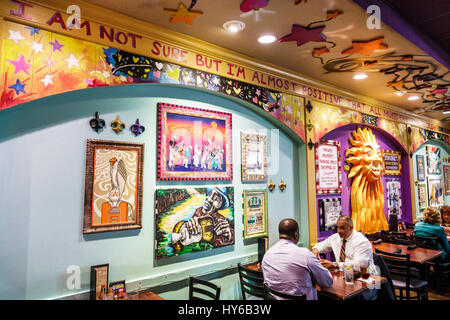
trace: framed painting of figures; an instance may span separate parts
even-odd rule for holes
[[[202,251],[234,244],[235,240],[234,233],[234,188],[230,187],[192,188],[162,189],[157,189],[155,197],[155,255],[157,259],[195,252]]]
[[[441,155],[440,148],[431,145],[427,145],[426,148],[426,152],[427,164],[428,174],[441,174],[440,163],[441,165]]]
[[[258,181],[267,181],[267,135],[249,132],[241,132],[241,180],[245,182]]]
[[[158,164],[157,179],[169,181],[186,180],[232,180],[232,114],[164,103],[158,103]]]
[[[141,228],[142,224],[143,171],[144,155],[144,144],[113,141],[95,140],[87,140],[85,186],[84,220],[83,225],[83,234],[91,233]]]
[[[428,205],[431,206],[439,207],[443,205],[444,204],[443,187],[442,181],[440,176],[428,176]]]

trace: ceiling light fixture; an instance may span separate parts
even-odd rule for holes
[[[419,96],[411,96],[407,98],[409,99],[408,100],[412,101],[420,99],[419,98]]]
[[[367,78],[368,76],[368,75],[364,73],[359,73],[361,74],[357,74],[353,76],[353,79],[357,80],[361,80]]]
[[[273,43],[276,39],[277,38],[273,35],[269,34],[264,34],[266,35],[263,35],[258,38],[258,42],[264,44]]]
[[[398,91],[396,92],[397,96],[402,96],[407,92],[403,91]]]
[[[245,23],[241,21],[235,20],[230,20],[232,21],[228,21],[223,24],[224,29],[233,33],[236,33],[244,29],[245,27]]]

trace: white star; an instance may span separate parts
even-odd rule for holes
[[[53,76],[54,75],[46,74],[46,75],[43,79],[39,80],[41,81],[45,84],[46,88],[49,84],[53,84],[52,80]]]
[[[68,62],[68,68],[69,70],[72,66],[76,65],[74,66],[79,66],[79,64],[77,64],[81,61],[77,59],[76,58],[72,53],[69,58],[68,58],[64,60]]]
[[[102,73],[105,78],[109,78],[110,76],[110,75],[107,71],[103,71]]]
[[[122,82],[126,82],[127,80],[128,79],[124,76],[122,75],[121,74],[120,79]]]
[[[21,40],[26,39],[21,35],[20,31],[14,32],[16,31],[9,30],[10,35],[8,39],[12,40],[17,44],[19,40]]]
[[[39,52],[43,52],[43,44],[37,43],[33,41],[32,49],[33,49],[35,54]]]

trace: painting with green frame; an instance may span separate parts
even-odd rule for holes
[[[243,193],[243,221],[244,227],[243,234],[243,238],[246,239],[268,236],[268,221],[267,190],[244,190]]]
[[[418,200],[419,210],[422,211],[427,207],[427,196],[426,185],[425,183],[421,183],[417,185],[418,191]]]

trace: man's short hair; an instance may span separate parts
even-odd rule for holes
[[[289,218],[287,218],[280,221],[278,229],[280,235],[285,235],[290,237],[294,237],[296,232],[299,232],[299,227],[297,222],[296,221],[296,220]]]
[[[342,215],[338,217],[338,220],[342,220],[347,223],[348,223],[350,227],[353,227],[353,222],[351,218],[351,217],[344,215]]]

